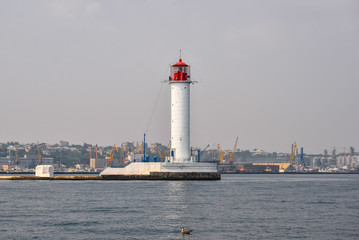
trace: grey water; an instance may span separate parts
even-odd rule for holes
[[[0,181],[0,239],[295,239],[359,239],[359,175],[296,175],[222,175],[221,181],[30,181]],[[179,229],[183,226],[194,231],[190,235],[182,236]]]

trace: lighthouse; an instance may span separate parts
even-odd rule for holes
[[[192,162],[193,160],[190,155],[190,88],[191,82],[190,66],[184,63],[180,57],[178,62],[170,67],[169,83],[171,91],[171,150],[170,161],[179,163]]]
[[[110,166],[103,170],[100,175],[103,179],[120,180],[217,180],[221,179],[220,173],[218,172],[217,163],[213,162],[201,162],[195,161],[195,157],[191,156],[190,149],[190,85],[194,83],[191,79],[190,66],[183,62],[181,56],[177,63],[170,66],[170,74],[168,82],[171,90],[171,143],[170,156],[166,158],[163,162],[149,160],[140,162],[132,162],[124,167],[120,167]]]

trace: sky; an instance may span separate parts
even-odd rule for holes
[[[289,152],[294,141],[308,153],[322,153],[324,149],[332,150],[335,146],[338,152],[348,151],[350,145],[359,151],[359,0],[302,0],[298,1],[276,0],[219,1],[197,0],[140,1],[50,0],[0,0],[0,142],[17,141],[21,143],[39,142],[56,143],[63,139],[73,144],[91,144],[108,145],[119,144],[125,141],[142,141],[144,132],[148,143],[158,142],[167,145],[170,139],[170,88],[162,81],[168,79],[170,64],[177,62],[181,48],[183,61],[191,65],[192,79],[199,82],[191,86],[191,146],[204,147],[209,143],[213,149],[219,143],[223,149],[232,149],[238,135],[238,149],[250,149],[259,148],[269,152]]]

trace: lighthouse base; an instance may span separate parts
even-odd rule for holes
[[[217,163],[177,163],[143,162],[135,162],[130,164],[123,168],[117,167],[109,167],[102,171],[99,175],[105,180],[220,180],[221,176],[217,169]]]

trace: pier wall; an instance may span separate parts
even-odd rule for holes
[[[211,172],[209,173],[218,172],[216,163],[196,163],[190,162],[186,163],[156,162],[134,162],[122,168],[116,167],[109,167],[100,173],[101,176],[110,175],[150,175],[150,173],[159,172],[185,172],[192,173],[196,172],[205,173]]]
[[[221,178],[219,173],[213,172],[153,172],[148,175],[104,175],[102,176],[103,180],[220,180]]]

